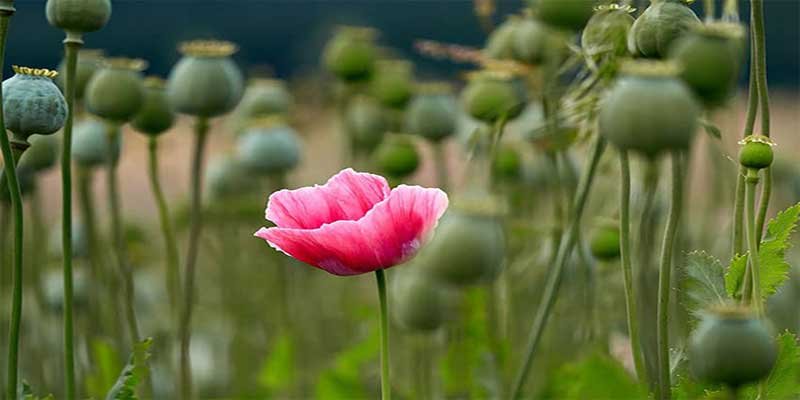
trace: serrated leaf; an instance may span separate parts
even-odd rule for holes
[[[725,274],[725,284],[726,290],[729,296],[736,299],[740,298],[748,259],[746,254],[735,256]]]
[[[139,383],[143,381],[149,372],[148,361],[151,355],[150,350],[153,341],[152,338],[148,338],[134,345],[133,353],[130,355],[128,363],[122,370],[119,377],[106,396],[106,400],[137,400],[136,389]]]
[[[647,390],[638,384],[634,379],[617,360],[605,354],[595,353],[576,363],[567,364],[558,371],[554,377],[552,397],[562,399],[642,399],[647,398]]]
[[[86,375],[84,383],[89,397],[96,399],[104,398],[109,389],[114,385],[118,372],[122,368],[119,355],[113,344],[104,339],[95,339],[91,341],[91,363],[91,371]]]
[[[702,251],[696,251],[687,254],[687,266],[685,270],[686,276],[686,300],[688,309],[694,314],[710,306],[724,303],[730,299],[729,295],[726,291],[724,267],[718,259]]]
[[[787,331],[777,337],[778,355],[775,366],[770,374],[766,379],[762,399],[797,399],[800,394],[800,348],[797,337],[793,334]],[[758,385],[751,385],[742,391],[741,399],[758,399]]]
[[[271,394],[286,392],[290,387],[295,378],[294,374],[295,370],[295,346],[291,336],[284,334],[277,338],[270,353],[264,362],[258,378],[259,384]]]

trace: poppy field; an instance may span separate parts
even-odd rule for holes
[[[322,38],[317,46],[302,46],[315,65],[293,65],[269,68],[250,42],[238,44],[220,27],[186,28],[185,32],[217,32],[169,42],[171,54],[148,60],[95,44],[115,19],[131,23],[131,5],[109,0],[42,0],[35,10],[61,38],[55,65],[19,65],[10,51],[21,42],[15,31],[33,8],[21,1],[0,0],[0,151],[0,400],[90,399],[326,399],[800,400],[800,252],[795,249],[800,212],[800,96],[767,73],[789,66],[768,62],[774,47],[772,16],[783,0],[483,0],[442,2],[447,7],[471,10],[468,18],[429,15],[443,24],[481,32],[480,46],[432,36],[423,27],[409,46],[390,45],[392,32],[363,17],[358,24],[301,28]],[[226,6],[246,13],[259,2],[231,2]],[[283,8],[318,7],[298,1]],[[138,49],[162,46],[143,40]],[[343,0],[341,10],[360,6]]]

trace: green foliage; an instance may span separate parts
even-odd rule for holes
[[[766,235],[761,242],[759,249],[759,258],[761,270],[761,292],[763,299],[771,296],[789,277],[790,266],[785,259],[785,252],[791,245],[789,238],[794,231],[800,217],[800,202],[781,212],[769,222]],[[734,297],[739,297],[747,263],[746,256],[738,256],[732,261],[725,278],[727,293]]]
[[[51,394],[41,397],[34,394],[32,389],[26,381],[22,381],[21,388],[20,397],[19,395],[19,400],[55,400],[55,397]]]
[[[136,392],[137,385],[143,381],[149,372],[148,361],[151,355],[150,350],[153,341],[152,338],[148,338],[135,344],[133,351],[126,366],[122,370],[116,382],[106,396],[106,400],[134,400],[138,399]]]
[[[271,394],[287,393],[295,379],[295,345],[292,336],[285,334],[281,334],[276,340],[270,353],[264,362],[258,377],[259,385]]]
[[[758,385],[752,385],[743,390],[741,396],[742,399],[796,399],[800,394],[800,348],[797,338],[793,333],[785,332],[777,337],[778,347],[778,357],[775,365],[772,371],[764,383],[763,391],[763,395],[759,396],[759,390]]]
[[[632,399],[642,399],[647,398],[647,390],[638,384],[635,380],[618,361],[606,354],[596,352],[580,361],[563,366],[555,375],[552,386],[552,397],[559,399],[615,399],[619,400]]]
[[[101,339],[94,339],[91,343],[91,360],[92,370],[90,374],[86,376],[84,383],[89,397],[97,399],[103,398],[115,382],[117,376],[117,372],[121,367],[121,363],[117,352],[111,343]]]
[[[724,275],[725,271],[720,261],[714,257],[702,251],[696,251],[688,254],[687,258],[685,299],[688,309],[695,315],[702,310],[713,305],[725,303],[729,298],[726,288]]]
[[[315,399],[346,399],[369,398],[368,392],[365,388],[362,379],[364,365],[374,361],[379,355],[380,334],[378,329],[374,329],[361,341],[356,343],[339,353],[335,358],[332,365],[320,375],[315,389],[316,393]]]

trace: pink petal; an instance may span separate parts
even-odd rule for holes
[[[367,173],[360,173],[348,168],[329,179],[327,183],[321,186],[306,187],[294,190],[281,190],[274,193],[270,196],[266,213],[266,218],[282,228],[314,229],[333,222],[343,220],[357,220],[361,218],[378,203],[384,200],[390,194],[390,187],[383,177]]]
[[[263,228],[257,232],[256,236],[266,240],[272,247],[308,264],[315,266],[335,275],[352,275],[364,273],[400,264],[414,256],[418,250],[427,240],[429,235],[448,206],[447,194],[438,189],[428,189],[416,186],[401,185],[392,191],[387,199],[379,203],[359,220],[342,220],[324,225],[317,229]]]

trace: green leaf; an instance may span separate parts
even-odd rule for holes
[[[113,386],[117,377],[118,371],[122,368],[118,353],[115,348],[109,341],[100,339],[93,339],[90,344],[91,348],[91,371],[86,377],[84,383],[89,397],[97,399],[104,398],[109,389]]]
[[[726,287],[724,274],[725,274],[724,268],[719,260],[712,256],[702,251],[696,251],[687,254],[686,281],[686,304],[689,310],[694,314],[713,305],[722,304],[730,299]]]
[[[147,362],[151,355],[150,350],[153,341],[152,338],[148,338],[135,344],[133,351],[126,366],[122,370],[116,382],[106,396],[106,400],[135,400],[139,398],[136,395],[136,389],[139,383],[143,381],[149,372],[149,368]]]
[[[704,129],[709,136],[716,139],[721,139],[722,137],[720,128],[710,121],[706,119],[702,118],[698,120],[698,121]]]
[[[34,394],[32,388],[24,379],[21,383],[21,391],[19,395],[19,400],[53,400],[55,399],[53,395],[49,394],[43,397],[40,397]]]
[[[747,253],[736,256],[732,261],[725,274],[725,284],[728,295],[736,299],[740,299],[748,258]]]
[[[354,399],[369,398],[368,392],[365,390],[362,378],[364,376],[363,369],[365,365],[377,359],[379,355],[380,334],[378,330],[372,330],[363,340],[354,344],[337,355],[331,367],[321,373],[318,379],[315,390],[316,394],[315,398],[323,400],[328,399]]]
[[[647,390],[638,384],[634,379],[617,360],[605,354],[595,353],[580,361],[563,366],[554,376],[552,397],[560,399],[614,399],[618,400],[635,399],[647,399]]]
[[[271,394],[279,394],[288,390],[295,379],[295,346],[291,336],[287,334],[283,334],[277,338],[270,353],[264,362],[258,377],[259,384]]]

